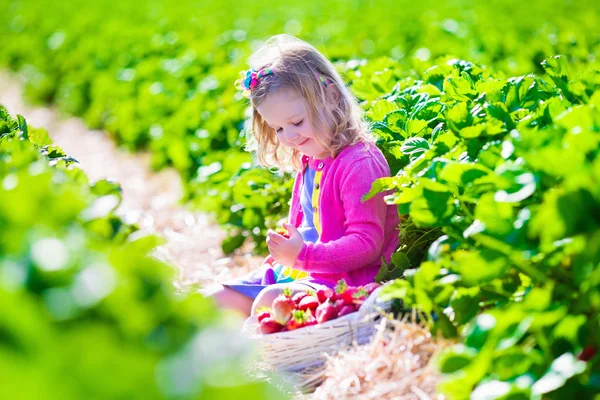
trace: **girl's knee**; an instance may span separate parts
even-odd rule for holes
[[[206,297],[211,298],[220,308],[224,308],[236,310],[246,315],[250,314],[252,302],[252,299],[239,293],[232,289],[220,284],[215,284],[200,290],[199,292]]]

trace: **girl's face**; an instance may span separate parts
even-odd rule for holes
[[[305,155],[318,159],[322,159],[327,158],[330,154],[326,149],[317,142],[303,101],[294,91],[283,89],[269,95],[257,109],[257,110],[268,125],[275,130],[279,141],[284,145],[298,150]]]

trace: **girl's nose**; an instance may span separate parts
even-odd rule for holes
[[[284,131],[284,135],[285,139],[289,142],[292,142],[299,138],[299,136],[297,133],[290,131]]]

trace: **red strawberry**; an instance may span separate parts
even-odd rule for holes
[[[272,304],[272,315],[275,320],[282,325],[285,325],[289,321],[292,316],[292,312],[295,308],[295,304],[291,297],[291,291],[289,288],[285,288],[277,298],[275,298]]]
[[[305,296],[300,302],[298,306],[298,309],[303,310],[312,309],[316,309],[319,305],[319,303],[316,297],[312,296]]]
[[[373,282],[368,284],[363,287],[368,293],[369,295],[375,290],[381,286],[379,283]]]
[[[344,292],[347,288],[348,287],[344,279],[340,279],[335,287],[335,292],[338,294],[340,294]]]
[[[316,293],[318,299],[320,303],[326,302],[329,298],[331,301],[335,301],[337,297],[335,292],[333,289],[329,288],[321,288],[323,289],[319,289]]]
[[[313,316],[312,315],[308,317],[306,322],[304,326],[309,326],[316,325],[318,323],[317,319]]]
[[[281,324],[277,323],[274,319],[269,317],[270,318],[264,318],[260,323],[260,330],[262,334],[269,334],[281,331],[283,327]]]
[[[339,298],[335,303],[336,308],[338,312],[346,305],[343,299]]]
[[[341,279],[336,286],[335,290],[339,298],[337,299],[342,298],[347,305],[353,304],[353,294],[359,289],[355,287],[347,286],[345,280]]]
[[[341,297],[347,305],[355,304],[354,303],[354,295],[358,290],[358,288],[354,287],[348,287],[341,295]]]
[[[359,306],[362,305],[368,296],[368,293],[366,289],[362,288],[361,288],[353,294],[353,303]]]
[[[327,301],[318,306],[316,312],[316,318],[319,323],[323,323],[327,321],[335,319],[338,315],[338,311],[335,305],[330,302],[331,301]]]
[[[288,232],[285,228],[278,228],[277,227],[276,232],[281,235],[287,239],[291,238]]]
[[[339,312],[338,316],[341,317],[348,314],[352,313],[356,311],[356,309],[354,305],[346,305],[342,307],[342,308]]]
[[[310,295],[306,292],[299,292],[295,294],[294,295],[292,298],[293,300],[296,305],[300,304],[301,300]]]
[[[586,346],[578,356],[577,358],[582,361],[588,361],[594,356],[596,352],[596,348],[593,346]]]
[[[257,311],[258,311],[257,318],[258,316],[258,320],[260,323],[263,319],[271,317],[271,312],[270,308],[263,306],[264,307],[260,307]]]
[[[306,312],[301,310],[294,310],[292,313],[292,317],[285,326],[289,331],[295,330],[305,326],[309,316],[311,316],[310,312]]]

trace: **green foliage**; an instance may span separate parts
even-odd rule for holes
[[[588,397],[599,391],[600,359],[593,352],[600,347],[600,212],[599,171],[600,159],[600,69],[597,64],[572,66],[561,57],[552,57],[542,63],[552,83],[532,74],[509,79],[497,78],[480,67],[452,59],[442,59],[428,70],[441,71],[435,75],[425,72],[407,81],[400,67],[386,66],[399,77],[394,89],[364,105],[377,107],[383,100],[392,104],[385,112],[369,114],[379,118],[373,122],[401,135],[379,139],[385,143],[395,142],[399,150],[386,153],[390,163],[400,166],[398,175],[376,182],[369,196],[383,191],[394,190],[386,199],[404,215],[400,249],[380,271],[379,280],[397,279],[385,289],[387,298],[397,298],[420,311],[432,330],[448,337],[459,336],[462,343],[444,352],[437,361],[445,379],[439,389],[453,398],[559,398]],[[415,133],[406,133],[411,119],[429,121]],[[445,81],[443,91],[430,95],[432,79]],[[372,79],[358,67],[355,81]],[[411,257],[411,251],[422,239],[425,245]],[[431,112],[425,119],[418,114],[425,109]],[[406,117],[399,125],[397,115]],[[579,67],[580,73],[569,73]]]
[[[270,396],[265,385],[250,381],[244,375],[245,364],[252,360],[249,344],[241,340],[212,303],[198,295],[176,294],[171,281],[172,269],[152,256],[151,251],[163,241],[158,237],[141,235],[136,226],[126,224],[114,212],[121,200],[120,185],[102,180],[90,185],[86,176],[61,149],[50,144],[47,134],[28,127],[22,115],[13,120],[0,106],[0,299],[0,372],[3,376],[0,397],[25,399],[138,398],[156,399],[169,398],[239,398],[240,394],[260,399]]]
[[[290,176],[257,169],[250,156],[242,152],[246,102],[232,87],[256,42],[286,30],[314,44],[335,62],[365,110],[377,142],[389,162],[393,177],[376,181],[369,196],[391,189],[386,201],[397,206],[402,217],[401,246],[377,277],[378,281],[393,280],[386,293],[417,309],[433,331],[461,341],[437,360],[445,380],[440,389],[450,398],[589,398],[600,390],[599,341],[600,179],[599,134],[600,80],[597,2],[532,1],[441,2],[335,2],[328,5],[334,14],[323,13],[322,2],[310,0],[298,5],[256,1],[248,5],[230,2],[197,4],[183,0],[175,8],[160,0],[147,3],[124,1],[57,5],[46,0],[0,3],[0,63],[24,74],[31,99],[55,102],[61,110],[81,116],[93,127],[103,127],[128,148],[150,148],[156,169],[171,164],[179,170],[187,187],[187,199],[215,215],[231,232],[222,249],[230,253],[250,236],[263,252],[265,230],[286,214],[291,187]],[[15,221],[0,243],[23,253],[31,214],[53,227],[62,220],[61,214],[89,208],[78,187],[59,186],[75,204],[48,214],[37,196],[48,196],[42,182],[28,185],[29,193],[2,204]],[[85,214],[99,217],[80,220],[86,230],[105,240],[125,241],[129,229],[110,216],[120,194],[104,184],[93,193],[106,198]],[[31,141],[40,140],[41,151],[76,181],[86,178],[68,167],[73,161],[20,121],[14,123]],[[36,165],[37,153],[24,148],[13,154],[11,162]],[[37,214],[18,212],[17,201],[32,207]]]

